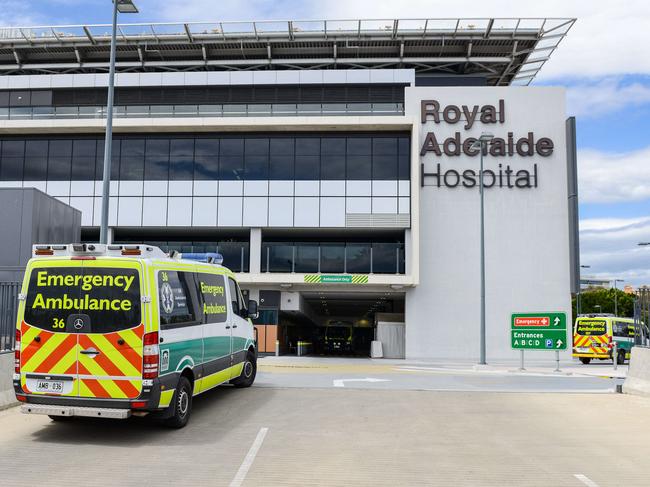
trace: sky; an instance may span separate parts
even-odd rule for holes
[[[567,115],[576,115],[578,140],[581,264],[591,266],[582,273],[594,277],[623,280],[631,285],[650,284],[650,247],[638,247],[637,242],[650,240],[650,56],[645,50],[645,35],[650,23],[650,1],[646,0],[502,0],[401,0],[397,2],[370,0],[248,0],[134,0],[141,13],[122,17],[122,22],[155,22],[306,19],[505,17],[577,17],[577,22],[531,85],[565,86],[567,90]],[[110,0],[0,0],[0,23],[6,26],[61,25],[88,23],[110,23],[111,16]]]

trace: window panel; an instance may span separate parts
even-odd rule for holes
[[[295,147],[295,179],[300,180],[316,180],[320,179],[320,138],[301,138],[296,138]]]
[[[270,141],[270,159],[269,178],[273,180],[290,180],[294,179],[295,139],[291,138],[272,138]]]
[[[293,248],[292,244],[282,243],[270,243],[263,246],[262,253],[262,271],[277,272],[292,272]]]
[[[145,143],[144,139],[124,139],[121,144],[120,163],[120,171],[119,180],[142,180],[144,176],[144,165]]]
[[[26,141],[25,150],[24,179],[27,181],[45,181],[47,176],[48,146],[48,140],[37,140],[29,139]]]
[[[406,180],[410,179],[410,139],[407,137],[400,137],[398,140],[398,176],[400,180]]]
[[[370,273],[371,248],[370,244],[348,244],[346,248],[346,272],[351,273]]]
[[[96,139],[79,139],[73,141],[73,149],[71,178],[74,180],[93,180],[96,170],[95,166],[96,162],[96,148],[97,144]]]
[[[340,244],[323,244],[321,247],[321,266],[320,268],[322,273],[340,273],[344,272],[345,245]]]
[[[191,180],[194,172],[194,139],[171,139],[170,144],[170,159],[169,180]]]
[[[398,150],[397,138],[389,137],[373,137],[372,158],[372,179],[377,180],[393,180],[398,178],[398,162],[397,158]]]
[[[111,146],[111,180],[119,180],[120,156],[121,139],[113,139]],[[97,141],[97,159],[95,176],[96,180],[102,180],[104,167],[103,161],[104,155],[104,138]]]
[[[244,175],[244,179],[251,180],[264,180],[268,179],[269,167],[269,140],[265,138],[247,138],[245,141],[245,153],[244,164],[245,168]]]
[[[340,180],[345,179],[345,169],[346,163],[345,159],[346,145],[346,138],[338,138],[324,137],[321,141],[321,179],[326,180]]]
[[[219,179],[226,180],[239,180],[243,178],[244,162],[244,140],[240,138],[236,139],[221,139],[220,148],[219,171]]]
[[[346,177],[350,180],[370,180],[372,175],[371,160],[371,156],[353,155],[348,154],[346,161]]]
[[[373,273],[381,273],[390,274],[397,273],[398,269],[399,251],[400,244],[392,243],[375,243],[372,245],[373,251]]]
[[[197,138],[195,141],[195,156],[212,156],[216,157],[219,153],[219,139],[213,139]]]
[[[159,298],[159,307],[160,323],[163,328],[171,328],[177,326],[185,326],[196,323],[196,317],[191,287],[195,286],[193,275],[190,273],[170,271],[159,271],[158,276]]]
[[[0,179],[4,181],[18,181],[23,179],[24,163],[24,141],[10,141],[6,140],[2,142],[2,157],[0,163]]]
[[[144,177],[145,180],[169,180],[169,139],[147,139],[145,146],[145,154]]]
[[[194,180],[219,180],[219,174],[218,155],[196,155],[194,163]]]
[[[315,243],[310,244],[297,244],[295,253],[296,257],[295,266],[295,272],[309,273],[312,272],[318,272],[319,245]]]

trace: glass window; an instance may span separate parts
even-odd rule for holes
[[[185,326],[197,323],[193,300],[191,293],[191,289],[195,284],[191,273],[171,271],[158,271],[159,304],[160,324],[162,328],[181,326]]]
[[[370,263],[371,248],[370,244],[347,244],[346,251],[346,272],[351,273],[369,273],[371,268]]]
[[[346,171],[347,179],[356,180],[370,180],[372,175],[371,164],[371,138],[364,138],[352,137],[347,139],[347,160]]]
[[[345,244],[321,244],[321,264],[320,268],[322,273],[340,273],[344,272]]]
[[[335,138],[325,137],[321,139],[321,179],[328,180],[341,180],[345,179],[345,170],[346,138]]]
[[[263,246],[262,255],[263,262],[262,271],[277,272],[292,272],[293,250],[293,245],[290,243],[268,243]]]
[[[46,180],[47,171],[48,149],[48,140],[39,140],[27,139],[25,147],[25,154],[24,177],[25,181],[42,181]]]
[[[320,138],[301,138],[296,138],[295,147],[295,180],[316,180],[320,179]]]
[[[119,179],[124,180],[143,180],[144,174],[144,165],[145,143],[145,139],[125,139],[121,141],[120,164],[120,174]]]
[[[234,313],[241,316],[244,308],[237,284],[232,278],[228,278],[229,290],[230,297],[231,307]]]
[[[249,242],[220,242],[218,245],[218,252],[224,257],[223,265],[234,272],[248,272],[249,268]]]
[[[147,139],[145,146],[145,154],[144,177],[145,180],[169,180],[169,139]]]
[[[28,91],[10,91],[10,106],[15,107],[28,106],[30,105],[31,93]]]
[[[245,158],[244,162],[245,168],[244,178],[248,180],[263,180],[268,179],[269,167],[269,139],[265,138],[247,138],[245,141]]]
[[[72,172],[71,176],[72,180],[93,180],[96,170],[95,166],[96,160],[96,148],[97,144],[96,139],[79,139],[73,141]]]
[[[624,337],[629,338],[630,336],[634,336],[634,330],[633,325],[629,324],[629,323],[613,321],[612,323],[613,333],[614,337]]]
[[[296,257],[295,262],[295,272],[309,273],[314,272],[318,272],[318,266],[319,246],[315,243],[305,243],[301,244],[297,244],[295,252]]]
[[[191,180],[193,176],[194,139],[171,139],[170,144],[170,163],[169,180]]]
[[[6,140],[2,142],[2,155],[0,169],[0,179],[7,181],[18,181],[23,179],[24,151],[25,142],[23,141]]]
[[[243,179],[244,147],[244,140],[241,138],[226,138],[221,139],[220,148],[219,171],[219,179],[228,180],[238,180]]]
[[[270,138],[270,159],[269,178],[273,180],[294,180],[295,138]]]
[[[72,140],[51,140],[49,144],[48,172],[47,177],[48,180],[69,180],[71,177],[72,141]]]
[[[200,273],[196,275],[198,283],[199,298],[203,311],[203,323],[216,323],[225,322],[227,318],[227,299],[225,289],[224,276],[204,273]]]
[[[400,137],[398,140],[398,176],[400,180],[406,180],[410,179],[410,139],[407,137]]]
[[[25,308],[25,321],[30,324],[39,328],[54,331],[78,332],[71,324],[75,318],[82,318],[84,326],[79,332],[86,333],[108,333],[134,327],[141,323],[139,274],[136,269],[47,267],[49,268],[32,269]]]
[[[393,274],[398,272],[398,260],[400,256],[399,250],[400,244],[392,243],[372,243],[373,254],[372,267],[373,273]]]
[[[196,155],[194,161],[194,179],[199,180],[219,180],[218,163],[218,155],[210,156],[200,156]]]
[[[31,106],[48,106],[52,104],[52,90],[41,90],[39,91],[32,91],[31,96]]]
[[[396,138],[384,137],[379,138],[373,138],[372,157],[372,179],[377,180],[395,180],[398,176],[398,147]]]

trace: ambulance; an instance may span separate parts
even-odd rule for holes
[[[34,245],[32,258],[27,265],[18,307],[13,385],[23,413],[49,415],[55,422],[76,416],[123,419],[132,416],[154,415],[170,427],[182,428],[190,418],[193,397],[228,382],[238,387],[250,387],[256,378],[257,353],[252,322],[257,313],[257,302],[245,301],[232,272],[221,265],[222,257],[218,254],[166,254],[156,247],[145,245],[70,244],[66,245]]]

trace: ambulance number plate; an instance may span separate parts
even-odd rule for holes
[[[54,393],[59,394],[63,393],[64,388],[63,385],[64,385],[63,381],[57,380],[38,380],[36,384],[36,392],[49,393]]]

